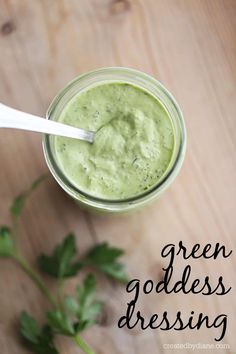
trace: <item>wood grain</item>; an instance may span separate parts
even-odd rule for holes
[[[181,239],[189,247],[198,242],[202,244],[219,242],[225,244],[228,250],[235,249],[236,164],[235,157],[236,123],[236,0],[92,0],[88,1],[76,0],[62,1],[0,0],[0,101],[28,112],[43,115],[54,95],[70,80],[82,72],[103,66],[128,66],[144,71],[158,78],[177,98],[185,115],[188,133],[188,146],[186,160],[180,176],[161,199],[148,208],[125,217],[103,217],[90,215],[81,210],[65,195],[51,178],[41,185],[26,206],[20,225],[21,233],[19,241],[29,262],[33,264],[39,252],[48,251],[71,230],[76,233],[81,254],[95,242],[106,240],[127,250],[125,258],[131,277],[159,281],[163,260],[160,255],[161,248],[167,243],[176,243]],[[117,329],[117,321],[124,313],[128,299],[123,287],[115,286],[103,278],[101,288],[101,295],[106,301],[106,309],[103,322],[85,333],[85,337],[94,348],[97,354],[136,354],[189,353],[189,350],[168,350],[163,348],[164,343],[212,343],[217,330],[181,331],[136,330]],[[0,130],[0,224],[9,223],[8,208],[13,197],[28,186],[38,176],[47,170],[42,152],[40,135],[18,131]],[[7,261],[1,261],[0,274],[0,345],[2,354],[23,354],[28,353],[21,345],[17,335],[16,322],[20,311],[24,309],[33,313],[41,321],[47,304],[37,290],[19,269]],[[181,295],[159,295],[153,294],[141,296],[139,307],[147,317],[154,312],[162,313],[165,309],[174,317],[179,309],[188,317],[191,311],[207,313],[212,319],[222,312],[229,315],[227,334],[223,342],[230,344],[232,349],[206,350],[210,352],[231,353],[236,350],[235,326],[236,301],[234,291],[225,296]],[[235,286],[235,255],[227,259],[191,261],[195,276],[202,278],[207,275],[216,280],[222,274],[227,285]],[[58,342],[61,353],[81,353],[69,341],[63,338]],[[175,281],[177,280],[185,263],[179,259],[176,263]],[[76,281],[72,280],[68,286],[68,292],[73,291]]]

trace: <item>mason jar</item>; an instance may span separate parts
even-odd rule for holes
[[[146,191],[140,191],[140,194],[126,199],[103,199],[89,194],[80,189],[70,181],[60,167],[55,151],[54,141],[55,137],[51,135],[44,135],[43,142],[43,148],[46,161],[51,173],[62,188],[83,207],[88,209],[105,213],[123,213],[143,206],[160,196],[170,185],[174,180],[181,168],[184,158],[186,147],[186,132],[183,115],[175,99],[170,93],[162,84],[152,77],[142,72],[133,69],[121,67],[110,67],[103,68],[80,75],[72,81],[68,83],[64,89],[54,98],[48,109],[46,118],[52,120],[57,121],[65,107],[71,99],[82,91],[99,84],[119,82],[131,84],[147,91],[161,102],[167,111],[172,122],[175,143],[171,159],[169,165],[159,181],[153,187]]]

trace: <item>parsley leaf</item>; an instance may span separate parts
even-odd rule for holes
[[[27,196],[26,193],[23,193],[19,195],[15,198],[11,207],[10,210],[12,214],[13,215],[17,217],[18,216],[19,216],[22,209]]]
[[[64,335],[72,336],[76,333],[75,332],[74,328],[70,320],[67,315],[63,312],[59,310],[54,310],[56,311],[52,311],[48,312],[47,316],[48,320],[50,326],[59,333],[63,334]]]
[[[46,174],[42,175],[37,179],[33,182],[30,188],[19,195],[14,199],[10,209],[11,213],[14,217],[18,218],[22,210],[25,203],[25,202],[30,195],[38,186],[48,175],[49,174]]]
[[[10,257],[13,255],[14,251],[14,246],[12,238],[10,229],[6,226],[2,226],[0,229],[0,256],[3,257]]]
[[[20,331],[27,345],[34,353],[39,354],[60,354],[55,347],[53,341],[53,334],[51,328],[47,325],[41,328],[40,327],[34,318],[29,315],[25,312],[22,312],[20,319]]]
[[[124,269],[124,265],[116,260],[124,254],[123,250],[115,247],[111,247],[105,242],[98,245],[91,249],[85,257],[83,263],[97,268],[101,271],[113,278],[123,283],[125,283],[129,280],[127,275]]]
[[[77,317],[79,321],[78,328],[77,326],[77,331],[81,331],[87,328],[96,323],[96,317],[100,314],[102,307],[101,302],[95,301],[96,287],[96,280],[94,275],[90,274],[84,279],[83,286],[78,286],[76,290],[78,300],[79,304],[79,308],[77,312]]]
[[[110,263],[106,264],[106,263],[100,265],[99,268],[101,271],[113,278],[121,282],[122,283],[127,283],[129,280],[128,276],[124,270],[125,266],[124,264],[116,262],[112,262],[114,263]]]
[[[98,315],[101,311],[102,306],[101,302],[95,301],[96,289],[96,281],[95,277],[90,273],[84,280],[83,285],[77,287],[76,294],[76,299],[71,296],[66,296],[63,301],[64,307],[66,312],[59,310],[50,311],[47,316],[49,324],[55,331],[61,334],[69,336],[73,336],[91,326],[96,323],[96,319]],[[77,321],[73,324],[69,316],[71,313]],[[66,313],[68,311],[69,315]]]
[[[41,332],[41,330],[38,324],[35,320],[35,319],[30,316],[25,312],[22,312],[20,320],[21,329],[21,333],[25,339],[26,339],[31,342],[36,344],[38,341],[38,337],[40,336]]]
[[[64,306],[68,311],[70,313],[74,315],[76,315],[78,313],[79,309],[79,305],[75,298],[71,296],[65,296],[64,301],[63,299]]]
[[[83,285],[77,287],[76,294],[77,299],[71,298],[73,297],[67,296],[64,300],[64,304],[66,309],[71,313],[78,319],[78,323],[75,326],[77,333],[82,331],[96,323],[96,320],[102,309],[102,303],[98,301],[95,301],[96,289],[96,280],[94,275],[90,274],[84,279]]]
[[[80,262],[72,260],[75,258],[77,252],[76,248],[75,237],[73,234],[69,234],[62,243],[56,246],[53,252],[50,256],[42,254],[39,259],[39,265],[42,271],[48,274],[57,278],[63,278],[70,277],[76,275],[83,265]]]

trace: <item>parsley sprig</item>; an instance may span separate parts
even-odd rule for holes
[[[76,291],[74,295],[65,294],[64,287],[64,283],[68,278],[76,276],[82,269],[87,268],[101,272],[119,282],[124,283],[128,281],[128,277],[124,269],[124,264],[119,261],[119,257],[123,255],[123,250],[115,247],[110,247],[108,243],[104,242],[93,247],[82,257],[78,258],[78,253],[75,235],[71,233],[67,235],[63,241],[55,247],[50,255],[43,254],[39,256],[38,264],[41,271],[56,279],[57,283],[57,289],[56,294],[52,293],[45,284],[39,272],[33,269],[24,258],[16,240],[18,233],[18,225],[20,216],[23,208],[30,195],[45,178],[45,175],[34,181],[30,188],[19,195],[14,200],[10,209],[12,217],[12,227],[6,226],[0,227],[0,258],[10,258],[16,262],[32,280],[49,302],[52,308],[46,313],[45,320],[45,324],[42,326],[29,314],[23,311],[20,317],[20,332],[24,340],[25,345],[34,353],[39,354],[59,354],[54,342],[54,336],[59,335],[68,336],[72,338],[75,344],[79,347],[87,354],[96,354],[81,337],[81,332],[93,325],[96,324],[97,319],[102,310],[102,302],[96,299],[96,278],[94,274],[90,273],[84,278],[83,283],[77,286]]]

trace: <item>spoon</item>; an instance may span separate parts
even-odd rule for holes
[[[0,128],[13,128],[31,131],[61,136],[83,140],[92,143],[95,137],[95,132],[90,131],[74,127],[40,117],[27,113],[17,110],[0,103]]]

